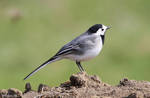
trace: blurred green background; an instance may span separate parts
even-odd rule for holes
[[[24,90],[24,86],[26,82],[30,82],[35,90],[40,83],[46,84],[52,86],[57,86],[61,83],[68,80],[71,74],[79,72],[79,70],[76,65],[73,61],[65,60],[59,61],[51,64],[47,66],[38,72],[26,81],[22,79],[38,66],[52,56],[65,44],[88,29],[88,28],[94,24],[101,23],[112,27],[112,29],[107,32],[106,37],[105,43],[102,51],[100,55],[94,59],[87,62],[83,62],[83,67],[86,69],[87,73],[92,75],[94,74],[99,75],[102,80],[103,81],[113,85],[116,85],[121,78],[127,77],[130,79],[150,81],[150,14],[150,0],[84,0],[0,0],[0,89],[16,88]]]

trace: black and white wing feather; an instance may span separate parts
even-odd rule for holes
[[[60,58],[64,55],[66,55],[74,52],[78,50],[77,49],[78,45],[75,45],[67,44],[61,48],[56,54],[56,55],[53,56],[53,57],[46,61],[34,70],[28,75],[23,79],[25,80],[37,72],[41,69],[46,66],[46,65],[59,60],[63,58]]]

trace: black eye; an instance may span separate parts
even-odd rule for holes
[[[101,30],[104,31],[104,29]]]

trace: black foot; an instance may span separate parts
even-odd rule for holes
[[[85,71],[84,70],[80,63],[81,62],[76,61],[76,63],[81,72]]]

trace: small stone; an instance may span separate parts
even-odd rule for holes
[[[26,93],[32,90],[30,83],[26,83],[25,88],[24,94],[25,93]]]
[[[70,77],[71,85],[79,87],[83,86],[85,84],[85,80],[79,76],[73,75]]]
[[[123,78],[125,79],[120,80],[120,86],[125,86],[128,82],[129,80],[127,78]]]
[[[91,79],[98,83],[102,83],[101,82],[98,76],[94,75],[90,77],[92,78]]]
[[[128,79],[126,78],[124,78],[123,81],[128,81]]]
[[[49,86],[42,84],[40,84],[38,88],[38,92],[41,93],[46,91],[50,91],[51,88]]]
[[[13,97],[21,98],[22,96],[22,92],[19,90],[14,88],[10,88],[9,90],[8,88],[8,95],[15,96]]]
[[[0,94],[7,94],[8,92],[9,91],[5,89],[1,89],[3,90],[0,90]]]

